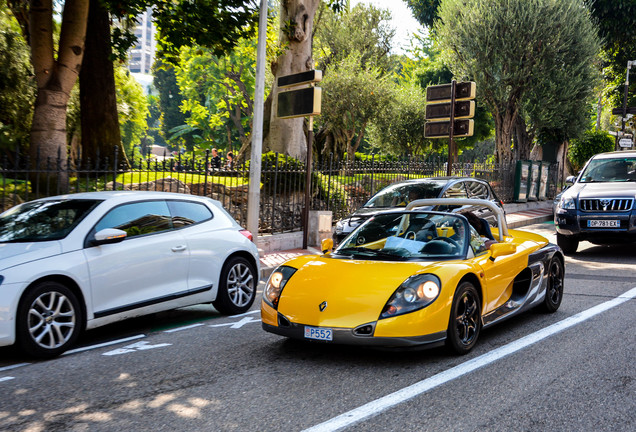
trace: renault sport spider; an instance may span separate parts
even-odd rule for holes
[[[290,338],[327,343],[364,345],[375,347],[427,347],[445,344],[459,354],[468,353],[475,345],[482,329],[533,308],[555,313],[563,297],[564,259],[561,249],[540,235],[522,231],[508,230],[502,210],[490,201],[483,200],[478,204],[489,207],[496,216],[496,226],[478,227],[468,214],[421,210],[417,207],[466,205],[466,199],[423,199],[412,202],[403,210],[378,213],[360,226],[333,251],[331,238],[323,242],[323,255],[300,256],[286,262],[271,274],[264,290],[261,305],[262,326],[265,331]]]

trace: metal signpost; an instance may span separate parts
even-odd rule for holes
[[[312,70],[304,72],[279,77],[277,81],[278,88],[285,90],[277,92],[277,117],[282,118],[309,117],[306,165],[305,206],[303,213],[303,249],[307,249],[308,241],[309,209],[310,205],[311,177],[313,145],[314,138],[313,129],[313,116],[321,114],[321,100],[322,92],[320,88],[314,85],[322,80],[322,70]]]
[[[449,138],[447,175],[451,177],[456,151],[454,137],[464,137],[473,135],[474,125],[472,118],[475,112],[475,102],[476,86],[474,82],[457,82],[453,80],[450,84],[446,84],[427,87],[426,104],[426,110],[425,117],[427,121],[424,132],[425,138]]]

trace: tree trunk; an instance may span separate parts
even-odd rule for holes
[[[281,29],[279,38],[281,47],[287,45],[287,49],[271,67],[275,78],[271,94],[276,95],[278,91],[277,82],[278,77],[307,71],[313,69],[312,47],[313,19],[321,0],[282,0],[280,4],[280,25]],[[303,127],[304,118],[286,119],[277,119],[277,98],[273,97],[268,137],[263,145],[266,150],[283,153],[300,160],[305,160],[307,149],[307,140]]]
[[[511,147],[513,130],[514,118],[516,115],[516,110],[513,114],[508,108],[501,113],[492,113],[495,120],[495,146],[497,162],[505,164],[511,163],[513,160],[513,155]]]
[[[515,144],[514,148],[515,160],[526,160],[530,159],[532,136],[528,133],[526,124],[522,116],[517,116],[514,127]]]
[[[55,58],[53,38],[52,0],[42,0],[31,2],[29,30],[32,59],[37,85],[37,94],[31,131],[30,154],[33,160],[39,155],[39,168],[46,168],[47,158],[54,160],[59,156],[61,167],[66,168],[67,154],[66,119],[67,106],[71,91],[79,74],[83,56],[89,0],[66,0],[63,12],[57,59]],[[59,181],[63,184],[67,181],[65,173],[60,173]]]
[[[111,57],[112,53],[110,31],[110,20],[108,11],[103,7],[99,0],[90,0],[86,41],[86,52],[79,78],[80,86],[81,126],[81,157],[84,162],[90,160],[91,164],[99,163],[102,168],[105,158],[113,161],[114,149],[118,147],[118,160],[127,161],[121,139],[118,116],[113,63]]]

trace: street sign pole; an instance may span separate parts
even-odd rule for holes
[[[453,136],[454,134],[454,119],[455,109],[456,87],[456,80],[452,80],[451,85],[451,91],[450,114],[449,141],[448,156],[447,172],[447,176],[452,176],[452,167],[455,153]]]
[[[306,161],[305,203],[305,207],[303,213],[303,243],[302,248],[307,250],[309,232],[308,228],[309,222],[309,218],[311,182],[312,164],[313,143],[314,139],[313,126],[313,116],[309,116],[309,125]]]

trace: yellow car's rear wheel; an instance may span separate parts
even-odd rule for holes
[[[462,355],[467,353],[473,348],[477,341],[481,328],[481,302],[477,290],[471,282],[465,281],[458,286],[453,300],[447,335],[447,345],[455,352]]]

